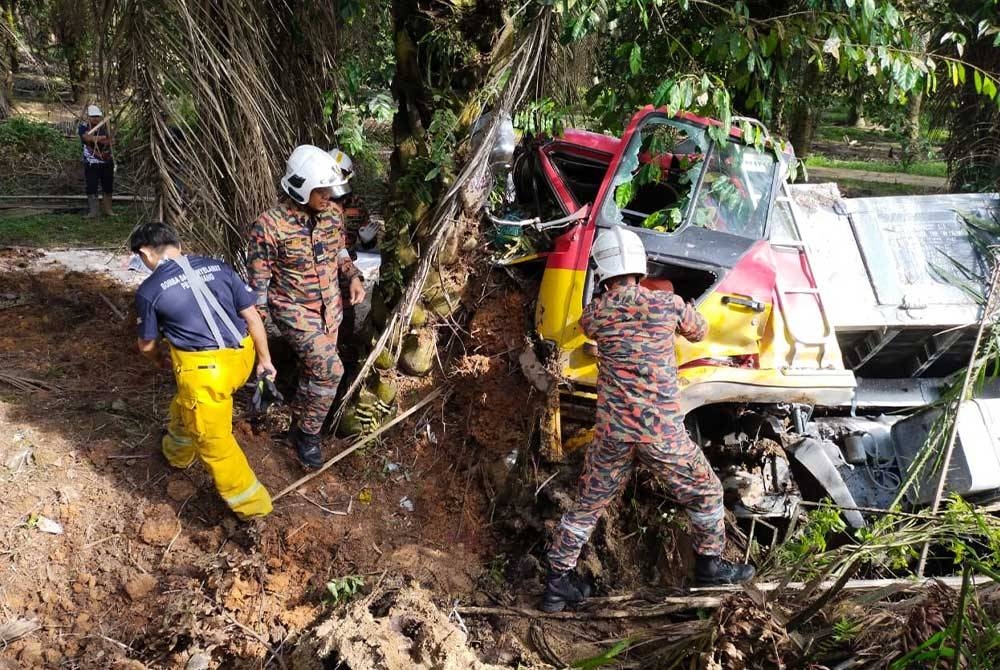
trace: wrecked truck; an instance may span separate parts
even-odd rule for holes
[[[574,129],[553,137],[525,137],[506,160],[506,195],[502,212],[488,212],[499,265],[536,282],[533,342],[521,356],[522,369],[549,400],[541,428],[544,452],[555,462],[590,442],[597,371],[594,344],[583,335],[578,320],[596,290],[588,254],[599,230],[627,225],[643,238],[648,256],[647,287],[673,291],[694,304],[711,326],[705,342],[677,341],[681,403],[692,438],[703,448],[724,483],[727,503],[737,516],[760,521],[794,518],[804,501],[834,500],[854,528],[866,525],[866,510],[886,509],[895,501],[937,417],[934,403],[969,360],[981,314],[986,270],[981,246],[995,241],[986,225],[970,231],[968,220],[994,220],[1000,208],[997,194],[842,198],[835,185],[790,184],[796,163],[792,148],[773,139],[759,122],[741,118],[730,129],[711,119],[648,107],[635,114],[621,138]],[[958,441],[945,490],[966,496],[1000,496],[1000,397],[986,392],[962,406],[958,419]],[[928,503],[937,481],[928,463],[906,495],[912,505]],[[948,280],[947,268],[960,272],[974,287]]]

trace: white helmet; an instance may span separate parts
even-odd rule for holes
[[[338,187],[342,187],[347,181],[330,155],[318,147],[311,145],[300,145],[293,150],[287,162],[286,174],[282,178],[280,182],[282,189],[294,200],[300,204],[308,202],[311,193],[314,189],[330,187],[336,193]]]
[[[642,240],[636,233],[623,226],[616,225],[600,233],[593,245],[591,255],[595,270],[595,278],[598,284],[615,277],[626,275],[636,275],[645,276],[647,271],[647,258]]]
[[[347,181],[344,185],[338,188],[334,188],[334,196],[338,198],[344,195],[351,193],[352,189],[350,181],[354,176],[354,165],[352,159],[338,148],[333,148],[328,153],[333,159],[336,164]]]
[[[86,112],[88,117],[103,116],[101,109],[96,105],[91,105],[87,106]]]

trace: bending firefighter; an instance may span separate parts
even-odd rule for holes
[[[300,363],[299,383],[292,407],[292,426],[289,433],[303,467],[314,469],[322,465],[320,433],[335,397],[344,369],[337,350],[337,333],[344,314],[338,276],[347,278],[350,305],[361,303],[366,295],[362,279],[347,250],[340,209],[332,206],[333,199],[344,195],[348,180],[328,153],[314,146],[304,145],[296,148],[288,159],[286,174],[280,181],[284,194],[278,205],[260,215],[251,232],[249,255],[250,280],[260,309],[266,308],[278,328],[297,351]]]
[[[592,249],[592,269],[604,292],[589,303],[580,321],[583,332],[597,343],[599,372],[595,439],[587,451],[575,506],[562,517],[548,552],[549,572],[542,607],[547,612],[561,611],[566,604],[577,603],[589,596],[590,588],[574,571],[579,556],[604,510],[625,485],[638,463],[650,470],[689,515],[696,558],[695,579],[699,585],[736,583],[748,580],[755,574],[752,566],[732,563],[721,557],[725,542],[723,487],[701,450],[689,439],[677,399],[678,389],[674,338],[677,334],[696,342],[707,335],[707,322],[696,310],[670,291],[652,291],[638,284],[646,272],[646,254],[641,240],[635,233],[617,225],[599,235]]]
[[[131,235],[130,246],[152,273],[137,290],[138,345],[141,352],[155,362],[159,356],[157,341],[160,334],[169,342],[170,357],[178,390],[170,406],[168,429],[162,440],[163,454],[172,466],[187,469],[198,457],[210,473],[220,495],[237,516],[245,520],[272,512],[271,496],[254,474],[232,433],[233,393],[245,383],[254,367],[254,355],[257,351],[257,375],[275,377],[263,324],[256,310],[253,293],[227,264],[214,259],[182,254],[175,232],[162,223],[148,223],[137,228]]]
[[[351,183],[355,175],[353,160],[339,149],[335,148],[328,152],[342,173],[345,182],[338,190],[339,194],[334,197],[335,206],[341,209],[347,247],[349,251],[368,250],[374,248],[377,242],[376,237],[379,228],[372,221],[362,199],[353,191]]]

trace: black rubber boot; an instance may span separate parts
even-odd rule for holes
[[[755,569],[752,565],[734,563],[719,556],[710,556],[696,555],[695,572],[695,585],[700,586],[708,586],[732,584],[737,584],[749,581],[755,574]]]
[[[321,449],[321,440],[318,434],[315,435],[307,434],[295,429],[292,439],[296,449],[300,463],[304,468],[314,470],[319,468],[323,465],[323,461]]]
[[[541,608],[545,612],[558,612],[563,610],[567,604],[574,605],[582,602],[591,595],[591,586],[573,570],[561,571],[549,570],[546,578],[545,591]]]

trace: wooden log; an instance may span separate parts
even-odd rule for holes
[[[687,596],[662,598],[657,605],[648,607],[611,610],[603,609],[550,613],[532,609],[512,607],[488,607],[466,606],[457,608],[458,614],[477,616],[510,616],[534,619],[599,620],[656,618],[687,610],[698,609],[713,609],[719,607],[724,598],[701,596]]]
[[[442,388],[436,389],[417,404],[410,408],[405,412],[381,427],[373,433],[361,439],[342,451],[322,465],[319,469],[297,480],[273,497],[271,501],[275,502],[302,485],[323,473],[334,464],[357,450],[373,441],[381,435],[439,397],[442,393]]]
[[[843,591],[858,591],[878,589],[894,586],[903,586],[909,589],[922,588],[932,581],[936,581],[942,583],[950,588],[959,588],[962,583],[962,576],[949,576],[934,578],[874,579],[862,579],[850,580],[844,585]],[[765,593],[779,590],[800,591],[816,586],[808,582],[793,582],[783,585],[779,582],[757,582],[746,585]],[[743,591],[744,587],[740,585],[726,585],[724,586],[696,587],[689,590],[693,594],[724,593],[733,593]],[[984,583],[993,581],[990,577],[983,575],[973,576],[974,583]],[[827,580],[819,585],[819,589],[830,589],[836,584],[836,580]]]

